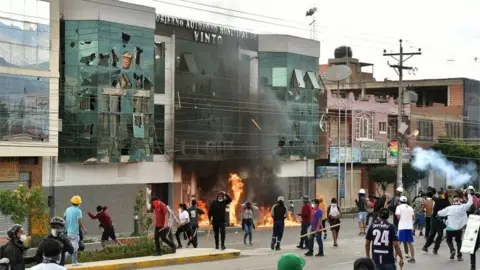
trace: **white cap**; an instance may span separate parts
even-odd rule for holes
[[[279,196],[277,199],[277,201],[284,201],[284,197],[283,196]]]
[[[407,197],[405,196],[401,196],[400,198],[400,202],[407,202]]]
[[[468,190],[474,190],[474,187],[470,185],[467,189]]]
[[[360,189],[359,192],[359,194],[365,194],[366,193],[364,189]]]
[[[395,190],[398,192],[403,193],[404,191],[405,190],[401,187],[399,187]]]

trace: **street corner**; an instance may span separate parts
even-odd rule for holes
[[[240,257],[240,250],[232,249],[227,249],[222,251],[206,248],[201,248],[197,249],[192,249],[178,250],[177,253],[160,256],[153,256],[134,258],[116,260],[95,262],[82,264],[81,266],[67,266],[67,269],[78,270],[107,270],[130,269],[138,269],[186,264],[193,263],[208,262],[222,260],[234,259]]]

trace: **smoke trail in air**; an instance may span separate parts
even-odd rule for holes
[[[446,158],[441,152],[438,152],[431,149],[426,150],[417,146],[413,151],[414,158],[412,162],[412,166],[417,169],[423,171],[432,170],[438,173],[444,174],[449,180],[450,185],[455,187],[459,187],[469,183],[477,178],[477,167],[473,162],[469,162],[468,164],[460,166],[455,166],[455,164],[448,160]]]

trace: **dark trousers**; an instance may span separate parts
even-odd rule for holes
[[[301,226],[301,230],[300,234],[303,235],[307,233],[311,223],[308,221],[302,221]],[[307,247],[308,243],[308,236],[301,237],[299,247]]]
[[[368,212],[367,214],[366,221],[366,226],[368,227],[370,220],[373,216],[373,213],[372,212]],[[375,220],[371,221],[374,222],[374,221]]]
[[[430,232],[431,222],[431,218],[432,220],[431,216],[429,217],[428,215],[425,220],[425,237],[428,238]]]
[[[480,247],[480,233],[478,233],[476,242],[473,254],[470,254],[470,259],[471,269],[476,269],[476,253],[477,251]]]
[[[186,233],[187,237],[188,240],[191,241],[191,233],[189,228],[190,224],[186,224],[179,227],[178,228],[175,234],[178,246],[181,247],[182,245],[180,239],[180,235]]]
[[[431,220],[431,225],[429,235],[425,244],[426,248],[430,247],[434,242],[435,240],[434,250],[438,250],[442,241],[443,237],[443,235],[444,225],[442,221],[437,218],[433,217]],[[436,238],[434,237],[437,236]]]
[[[309,237],[308,249],[309,247],[309,253],[313,253],[314,249],[314,239],[315,239],[318,245],[319,249],[319,254],[323,254],[324,253],[323,249],[322,232],[318,232],[314,234],[311,234]]]
[[[376,268],[374,269],[379,270],[395,270],[397,269],[396,264],[392,263],[394,264],[376,264]]]
[[[451,252],[455,252],[455,248],[453,244],[453,240],[455,237],[455,241],[457,246],[457,255],[458,257],[462,257],[462,255],[460,251],[462,243],[463,229],[459,229],[461,230],[451,231],[446,231],[446,241],[449,247]]]
[[[167,236],[170,231],[171,230],[167,227],[156,227],[155,229],[154,236],[156,251],[157,253],[161,254],[162,252],[161,250],[160,239],[174,250],[175,250],[175,246],[173,242]]]
[[[198,247],[198,234],[197,236],[199,226],[197,225],[192,225],[191,228],[191,239],[188,243],[187,245],[191,243],[195,249],[196,248]]]
[[[221,239],[221,244],[223,248],[225,245],[225,237],[226,223],[224,222],[219,222],[221,223],[217,223],[213,224],[214,236],[216,249],[217,248],[219,247],[219,235]]]
[[[271,246],[273,249],[274,245],[277,249],[280,248],[280,244],[283,236],[285,224],[283,219],[279,221],[274,221],[273,227],[272,240],[272,244]]]

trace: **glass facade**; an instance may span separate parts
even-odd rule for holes
[[[263,135],[263,146],[276,151],[281,156],[285,157],[294,156],[312,159],[319,158],[319,122],[320,118],[318,101],[320,97],[320,90],[324,87],[318,75],[318,58],[291,53],[277,52],[259,52],[259,86],[264,104],[275,104],[277,114],[271,113],[263,116],[262,133],[270,135]]]
[[[176,158],[198,159],[225,159],[234,155],[238,157],[245,157],[252,151],[243,151],[249,144],[248,127],[251,127],[251,114],[246,107],[250,92],[250,57],[245,55],[239,58],[239,48],[235,46],[217,46],[188,40],[176,39],[176,50],[175,91],[179,94],[176,98],[177,108],[175,115],[175,134]]]
[[[5,141],[48,141],[49,137],[49,78],[0,74],[0,140]]]
[[[2,0],[0,7],[0,66],[7,67],[12,67],[25,69],[42,70],[49,71],[50,49],[50,3],[45,1],[37,0]]]
[[[59,143],[59,162],[80,162],[88,160],[99,162],[111,162],[153,160],[153,153],[155,145],[155,134],[153,97],[154,85],[153,81],[154,67],[154,38],[153,29],[149,29],[101,21],[62,21],[61,28],[63,53],[62,60],[64,66],[61,72],[62,84],[60,99],[60,115],[63,125]],[[121,157],[128,156],[128,160]]]
[[[478,123],[480,122],[480,81],[473,80],[469,79],[464,79],[464,115],[466,118],[463,125],[463,130],[464,138],[472,138],[476,139],[480,138],[480,127]]]

